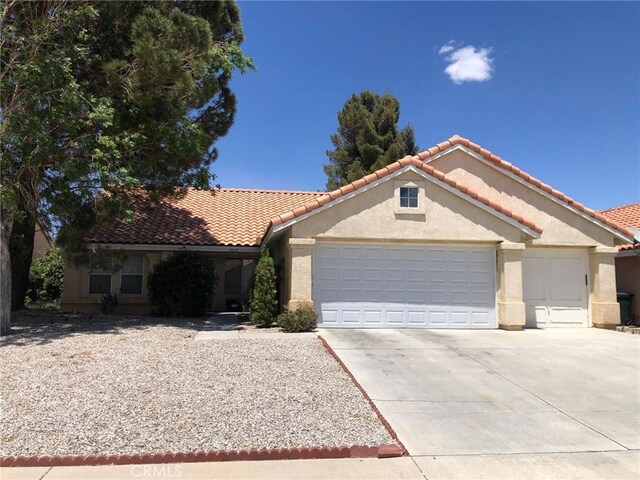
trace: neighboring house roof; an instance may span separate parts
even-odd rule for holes
[[[272,226],[276,226],[312,212],[335,200],[381,179],[400,169],[411,165],[424,172],[430,176],[456,189],[465,195],[480,202],[496,212],[511,218],[528,228],[538,233],[542,233],[542,228],[531,221],[494,201],[479,194],[472,189],[447,177],[444,173],[437,170],[416,157],[407,156],[402,159],[380,169],[358,180],[331,192],[322,195],[296,208],[280,214],[271,219]]]
[[[418,154],[417,157],[421,160],[428,161],[429,158],[454,146],[458,145],[462,145],[479,154],[488,161],[504,170],[514,174],[547,193],[598,221],[616,230],[625,236],[633,238],[633,233],[624,226],[594,210],[587,207],[561,192],[542,182],[538,179],[527,173],[477,144],[459,135],[455,135],[447,140]]]
[[[629,204],[610,208],[601,211],[600,213],[606,217],[607,217],[619,224],[631,229],[640,230],[640,202],[636,202]],[[629,250],[633,248],[633,244],[626,244],[618,246],[619,250]],[[640,235],[636,232],[636,238]]]
[[[102,244],[142,244],[157,245],[258,246],[269,225],[270,219],[280,212],[295,208],[322,193],[312,192],[236,189],[217,189],[213,195],[210,191],[188,189],[185,196],[176,200],[165,201],[146,211],[136,211],[132,222],[118,221],[113,224],[98,226],[91,230],[86,239],[89,243]]]

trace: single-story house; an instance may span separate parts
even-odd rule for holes
[[[618,245],[618,253],[615,260],[617,291],[621,292],[633,294],[631,301],[631,313],[633,317],[633,323],[640,326],[640,243]],[[640,239],[640,202],[636,202],[631,204],[611,208],[601,211],[602,214],[620,225],[626,227],[634,233],[637,241]]]
[[[150,310],[145,288],[146,276],[160,260],[177,250],[199,250],[216,258],[219,280],[211,309],[224,310],[245,300],[254,265],[261,249],[268,246],[281,270],[281,303],[292,308],[304,301],[313,301],[323,327],[422,328],[498,328],[517,330],[527,327],[613,327],[619,323],[614,264],[618,245],[633,242],[630,230],[570,198],[471,141],[457,135],[415,156],[408,156],[333,192],[311,192],[223,189],[212,193],[192,190],[176,202],[165,202],[149,212],[136,214],[135,221],[92,230],[87,240],[92,248],[120,250],[125,258],[115,270],[104,266],[66,266],[62,309],[74,311],[97,312],[102,294],[120,293],[120,312],[143,313]]]

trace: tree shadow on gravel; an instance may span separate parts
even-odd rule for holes
[[[192,331],[194,336],[199,331],[222,331],[241,330],[248,327],[249,321],[246,315],[232,313],[212,314],[204,317],[194,318],[186,318],[122,315],[98,315],[64,314],[53,311],[29,309],[13,313],[11,334],[0,339],[0,348],[9,345],[25,346],[34,344],[39,345],[49,344],[58,340],[79,335],[119,335],[126,331],[135,330],[139,331],[159,326],[174,327]]]

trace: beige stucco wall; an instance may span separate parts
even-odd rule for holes
[[[38,221],[36,224],[36,228],[34,236],[34,246],[32,255],[32,259],[38,258],[44,255],[48,250],[52,248],[52,245],[50,241],[48,236],[44,233],[41,226]]]
[[[466,243],[481,242],[496,243],[501,241],[520,242],[523,235],[520,230],[500,219],[413,172],[407,172],[389,180],[293,225],[292,230],[292,238],[309,238],[339,240],[398,241],[462,242]],[[394,181],[411,180],[424,183],[426,213],[413,215],[394,213]]]
[[[100,313],[100,304],[101,294],[89,294],[89,269],[87,265],[67,263],[65,269],[63,294],[61,300],[61,311],[95,314]],[[152,310],[152,306],[149,302],[146,285],[148,276],[157,262],[171,255],[170,251],[136,251],[118,252],[122,255],[130,254],[135,255],[143,255],[144,259],[143,289],[142,294],[120,294],[120,271],[118,270],[112,273],[112,293],[118,293],[118,305],[115,313],[126,314],[149,314]],[[212,306],[213,310],[222,311],[226,310],[226,301],[228,296],[224,291],[224,263],[226,258],[253,258],[257,260],[259,255],[255,253],[206,253],[214,258],[216,273],[218,279]]]
[[[429,164],[454,179],[472,188],[481,194],[493,199],[539,225],[544,230],[540,238],[531,241],[530,245],[547,245],[551,246],[576,245],[592,246],[597,245],[614,246],[614,235],[589,220],[582,218],[572,211],[511,178],[499,169],[494,168],[460,150],[456,150],[433,161]]]
[[[100,313],[100,304],[101,294],[89,294],[89,267],[84,264],[75,265],[68,262],[65,266],[63,294],[61,300],[61,311],[95,314]],[[136,252],[121,252],[125,254],[129,253],[137,255],[143,255],[143,279],[142,294],[136,295],[118,295],[118,306],[116,312],[126,314],[146,314],[150,312],[151,308],[147,295],[146,283],[148,274],[155,263],[160,260],[162,252],[134,251]],[[113,294],[120,291],[120,272],[116,271],[112,275],[111,289]]]
[[[633,294],[632,303],[632,310],[635,325],[640,325],[640,252],[627,256],[618,256],[615,260],[617,291],[624,292]]]

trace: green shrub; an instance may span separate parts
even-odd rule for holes
[[[202,316],[210,306],[216,284],[215,263],[212,258],[197,252],[181,251],[173,254],[165,260],[157,264],[149,276],[147,286],[151,303],[156,306],[160,315],[179,316]]]
[[[293,332],[294,327],[297,322],[294,315],[294,312],[289,310],[284,310],[277,318],[277,324],[283,331],[288,332]]]
[[[28,297],[35,302],[50,302],[59,300],[62,293],[64,276],[64,259],[61,250],[57,248],[52,248],[43,255],[32,262],[29,274],[29,284]]]
[[[283,312],[278,318],[277,323],[283,331],[292,333],[299,332],[309,332],[316,328],[317,324],[317,316],[312,303],[310,302],[302,302],[296,310]]]
[[[269,327],[274,321],[277,314],[278,306],[278,302],[276,282],[276,276],[274,262],[268,250],[264,249],[255,270],[255,282],[251,297],[250,319],[253,324],[262,327]]]
[[[100,301],[101,305],[101,313],[106,314],[114,314],[118,303],[118,294],[106,294],[101,297]]]

